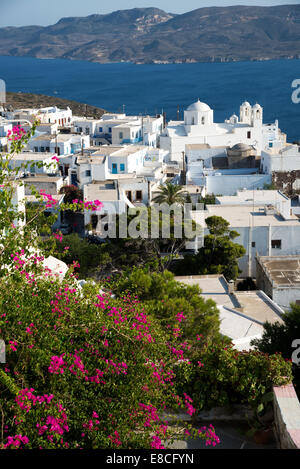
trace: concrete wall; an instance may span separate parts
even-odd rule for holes
[[[207,193],[211,194],[234,195],[239,190],[244,188],[249,189],[263,189],[265,184],[270,184],[272,180],[271,175],[265,175],[257,174],[255,175],[231,175],[211,176],[207,176],[205,179]],[[194,181],[195,185],[199,182]]]
[[[273,388],[274,394],[274,411],[275,427],[280,449],[300,449],[300,404],[294,388],[292,384]]]
[[[295,303],[297,300],[300,301],[300,288],[292,287],[278,288],[274,287],[272,297],[275,302],[280,306],[285,309],[290,309],[290,305],[291,303]]]

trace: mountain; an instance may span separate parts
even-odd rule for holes
[[[157,8],[136,8],[128,10],[121,10],[105,15],[96,14],[85,17],[75,17],[63,18],[54,25],[44,27],[36,26],[0,28],[0,55],[29,56],[40,58],[58,58],[78,60],[86,60],[103,63],[110,62],[131,61],[137,63],[168,62],[184,62],[261,60],[285,58],[300,58],[300,5],[284,5],[272,7],[247,6],[213,7],[202,8],[180,15],[171,14]]]

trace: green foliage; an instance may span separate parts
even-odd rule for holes
[[[238,259],[244,255],[246,251],[242,245],[233,242],[234,239],[240,235],[237,232],[229,229],[229,223],[221,217],[213,216],[205,220],[210,233],[204,237],[204,246],[200,248],[198,254],[194,255],[185,255],[184,260],[174,262],[172,266],[172,271],[178,275],[195,275],[218,274],[223,274],[229,280],[235,280],[239,275]]]
[[[295,350],[292,346],[293,341],[296,339],[300,339],[300,306],[295,304],[291,304],[291,311],[285,313],[283,317],[284,323],[277,322],[273,324],[267,322],[264,325],[264,330],[262,338],[253,340],[253,344],[257,350],[267,354],[281,353],[284,358],[291,360],[292,354]],[[293,371],[295,387],[299,396],[300,394],[300,368],[299,364],[293,363]],[[300,355],[298,351],[298,357]]]
[[[151,315],[160,320],[161,324],[167,326],[171,332],[176,323],[176,318],[173,312],[182,312],[186,319],[182,323],[182,338],[191,340],[195,339],[197,335],[204,334],[208,340],[218,340],[219,336],[219,313],[215,303],[211,300],[205,300],[201,295],[201,291],[197,285],[186,285],[176,281],[173,274],[166,270],[161,273],[155,272],[151,272],[146,268],[135,268],[126,272],[116,280],[110,284],[111,290],[119,296],[127,292],[139,298],[145,308]]]
[[[107,244],[94,244],[85,239],[80,238],[78,234],[72,232],[72,234],[64,236],[61,242],[57,239],[56,246],[56,256],[69,265],[73,264],[74,260],[78,262],[80,266],[78,272],[80,278],[86,278],[96,276],[100,269],[103,271],[110,265],[111,261]]]
[[[152,202],[160,204],[167,203],[168,205],[172,205],[176,203],[182,206],[186,201],[187,196],[187,192],[183,190],[183,186],[173,184],[169,182],[164,183],[159,186],[159,192],[152,200]]]
[[[184,364],[179,366],[177,371],[178,385],[179,390],[184,387],[194,400],[197,409],[209,409],[213,407],[226,406],[233,404],[244,404],[249,405],[256,409],[263,401],[263,396],[272,390],[272,385],[284,385],[292,380],[291,364],[283,359],[279,354],[269,355],[255,351],[240,352],[227,345],[218,344],[214,345],[204,345],[197,355],[193,357],[191,368]]]

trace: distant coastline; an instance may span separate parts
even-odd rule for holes
[[[50,57],[46,56],[42,57],[24,55],[0,54],[0,57],[19,57],[31,59],[44,60],[65,60],[73,62],[85,62],[105,65],[108,64],[122,64],[145,65],[156,65],[189,64],[202,64],[209,63],[207,64],[218,63],[234,63],[257,62],[264,62],[280,60],[300,60],[300,54],[293,56],[280,57],[276,58],[272,57],[251,58],[243,59],[224,58],[224,60],[221,60],[213,58],[205,60],[198,60],[188,59],[184,60],[162,61],[157,60],[141,61],[128,60],[108,61],[99,61],[92,59],[88,59],[68,57]]]

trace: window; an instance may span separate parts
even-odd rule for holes
[[[136,191],[136,200],[142,200],[142,191],[138,190],[140,191]]]
[[[44,153],[45,149],[42,145],[41,150],[42,153],[43,151]]]
[[[111,133],[112,132],[112,128],[110,127],[109,126],[108,132]]]
[[[251,137],[251,131],[248,131],[247,134],[247,138],[250,139]]]
[[[119,132],[119,139],[122,140],[123,138],[123,132]]]
[[[281,240],[272,240],[271,243],[272,249],[281,249]]]
[[[86,135],[89,135],[90,133],[90,131],[89,127],[86,127]]]
[[[205,123],[205,117],[202,117],[201,121],[203,126]]]
[[[96,230],[95,229],[97,228],[98,222],[98,216],[96,215],[92,215],[91,218],[92,229]]]
[[[103,128],[101,127],[99,127],[99,132],[102,133],[103,132]]]
[[[50,147],[46,147],[46,152],[50,152]]]
[[[126,191],[126,196],[131,203],[132,201],[132,192],[130,191]]]
[[[125,165],[126,164],[122,163],[120,165],[120,171],[124,172],[125,170]]]
[[[255,248],[256,244],[255,242],[252,242],[252,248]]]
[[[91,175],[91,170],[87,170],[86,169],[85,174],[86,177],[90,177]]]
[[[38,152],[38,147],[35,146],[34,148],[34,152]]]

